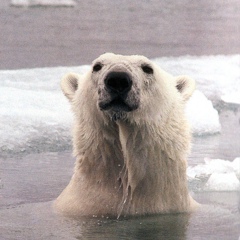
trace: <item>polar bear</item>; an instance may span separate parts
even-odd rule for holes
[[[76,159],[74,173],[69,184],[55,201],[55,209],[62,214],[70,216],[115,216],[138,215],[161,213],[176,213],[192,211],[197,205],[188,192],[186,173],[187,164],[186,160],[189,152],[191,136],[189,126],[184,114],[185,103],[193,93],[195,86],[195,81],[186,76],[174,77],[164,71],[157,65],[144,56],[135,55],[127,56],[106,53],[95,59],[90,71],[83,75],[72,73],[65,76],[61,82],[61,87],[65,95],[70,101],[75,118],[73,133],[73,139],[74,155]]]

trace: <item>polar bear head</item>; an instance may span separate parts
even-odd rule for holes
[[[117,55],[110,53],[105,53],[93,61],[92,67],[90,71],[84,75],[79,75],[71,73],[64,77],[61,84],[63,92],[72,103],[77,107],[73,112],[79,112],[82,105],[87,105],[96,113],[100,112],[104,115],[107,115],[110,119],[114,121],[126,119],[137,122],[147,118],[155,119],[161,117],[162,119],[166,118],[173,105],[180,105],[186,101],[192,94],[195,87],[195,83],[191,78],[184,76],[174,77],[164,71],[157,65],[144,56],[134,55],[129,56]]]

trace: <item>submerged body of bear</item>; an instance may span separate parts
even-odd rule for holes
[[[102,55],[94,61],[92,69],[84,75],[68,74],[61,82],[62,90],[71,103],[75,118],[73,133],[74,154],[76,158],[76,162],[74,174],[69,184],[56,200],[55,205],[56,210],[66,215],[76,216],[95,215],[110,215],[114,216],[125,215],[186,212],[192,211],[197,205],[188,193],[186,173],[187,161],[191,137],[189,127],[184,115],[184,105],[194,90],[195,82],[186,76],[174,77],[164,71],[145,57],[136,55],[130,56],[125,56],[108,53]]]

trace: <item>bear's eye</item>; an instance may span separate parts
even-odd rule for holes
[[[102,65],[99,63],[95,64],[93,67],[93,71],[96,72],[100,71],[102,69]]]
[[[153,74],[153,70],[152,67],[151,67],[148,65],[142,65],[141,67],[143,71],[144,72],[148,74]]]

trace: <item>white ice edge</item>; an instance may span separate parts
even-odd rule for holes
[[[220,100],[223,95],[222,100],[233,103],[239,103],[240,91],[240,54],[236,54],[234,55],[226,55],[204,56],[192,56],[170,57],[156,58],[155,61],[165,70],[170,72],[174,75],[188,75],[195,79],[197,83],[197,89],[204,93],[205,96],[211,100]]]
[[[200,135],[213,134],[217,133],[221,131],[221,127],[218,113],[216,109],[214,109],[212,102],[206,98],[206,97],[203,93],[198,90],[196,90],[193,94],[189,101],[187,102],[186,109],[185,108],[186,115],[192,127],[192,131],[194,135]]]
[[[228,94],[226,94],[222,96],[221,95],[221,99],[223,102],[235,104],[240,104],[240,92],[238,88],[236,91]]]
[[[75,6],[76,4],[77,3],[73,0],[11,0],[11,5],[14,6],[20,7],[43,6],[67,6],[67,7],[71,6]]]
[[[188,177],[190,182],[198,181],[204,184],[199,187],[199,190],[206,191],[240,191],[240,156],[232,161],[219,159],[205,159],[205,164],[200,164],[194,167],[188,167],[187,172]],[[205,181],[202,180],[205,179]]]

